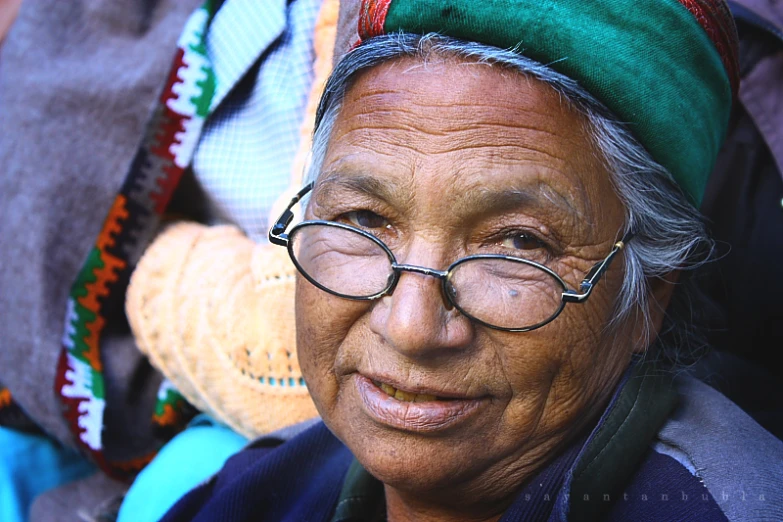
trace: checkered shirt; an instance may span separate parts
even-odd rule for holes
[[[299,132],[313,77],[314,50],[313,45],[314,28],[321,0],[227,0],[216,14],[208,35],[207,48],[217,79],[217,89],[212,104],[213,111],[206,123],[193,162],[195,178],[204,190],[216,222],[236,223],[252,240],[265,243],[271,206],[289,186],[291,168],[300,140]]]

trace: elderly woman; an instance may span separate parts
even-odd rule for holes
[[[321,103],[314,142],[311,180],[272,229],[269,239],[287,248],[300,274],[296,295],[299,362],[322,421],[292,439],[264,438],[229,461],[218,475],[180,500],[166,520],[704,520],[781,519],[782,445],[726,399],[699,382],[674,378],[669,363],[679,352],[676,314],[664,314],[680,272],[699,263],[710,244],[696,208],[726,127],[737,76],[734,27],[723,1],[635,0],[580,1],[369,0],[361,6],[360,43],[336,66]],[[304,221],[291,227],[293,205],[306,197]]]

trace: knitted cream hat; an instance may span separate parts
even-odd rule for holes
[[[139,346],[152,362],[195,407],[227,424],[236,431],[250,438],[318,415],[302,378],[295,350],[294,295],[295,270],[284,249],[255,244],[234,227],[224,226],[211,227],[190,223],[180,223],[170,227],[155,240],[139,263],[128,290],[126,309]]]
[[[247,437],[251,438],[316,416],[317,412],[309,395],[298,364],[295,341],[294,297],[295,269],[285,249],[269,245],[257,245],[235,227],[177,223],[161,233],[149,247],[133,272],[126,299],[126,312],[139,348],[190,403]],[[310,143],[317,102],[331,69],[339,5],[339,0],[327,0],[321,9],[315,32],[315,80],[302,130],[302,143],[292,171],[292,190],[298,190]]]

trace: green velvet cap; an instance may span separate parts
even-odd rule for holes
[[[657,161],[667,169],[695,205],[699,205],[728,125],[735,72],[726,70],[736,66],[736,35],[730,16],[724,16],[724,0],[682,0],[695,4],[687,8],[676,0],[365,0],[360,25],[361,38],[396,32],[423,34],[431,32],[509,49],[545,64],[577,81],[610,109],[631,131]]]

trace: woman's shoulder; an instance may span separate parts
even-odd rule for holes
[[[300,425],[295,428],[299,433],[291,437],[291,432],[277,432],[254,440],[244,449],[229,459],[219,473],[181,499],[164,517],[163,521],[193,520],[252,521],[307,520],[327,520],[340,493],[345,475],[353,459],[347,448],[335,438],[322,422],[318,421],[302,430]]]
[[[667,455],[677,461],[702,482],[730,521],[744,519],[752,512],[757,519],[783,520],[783,442],[764,429],[740,408],[716,390],[700,381],[689,377],[681,377],[676,380],[680,402],[659,432],[653,448],[657,453]]]

